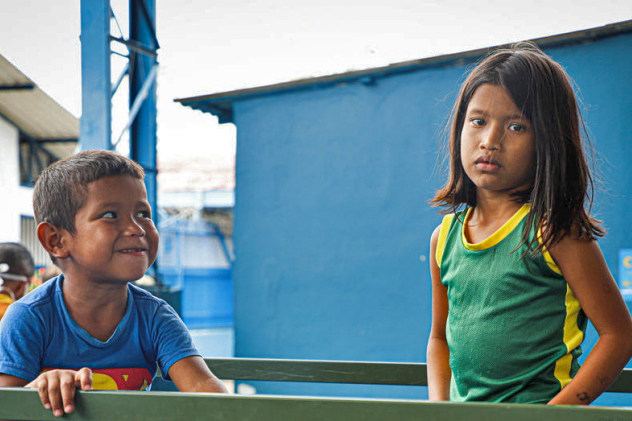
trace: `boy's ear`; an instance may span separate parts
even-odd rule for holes
[[[63,259],[69,256],[68,250],[64,247],[64,243],[62,240],[63,235],[67,233],[49,222],[43,222],[37,225],[37,237],[44,249],[51,255],[58,259]]]

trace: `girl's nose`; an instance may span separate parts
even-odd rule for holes
[[[486,131],[482,134],[481,147],[485,149],[492,150],[499,150],[504,136],[504,131],[494,125],[490,125]]]

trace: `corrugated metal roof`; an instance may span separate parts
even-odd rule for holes
[[[31,80],[0,54],[0,115],[13,124],[25,135],[34,140],[39,142],[58,157],[64,157],[72,154],[76,148],[79,135],[79,119],[73,115],[44,92]]]
[[[374,83],[376,79],[392,75],[410,72],[428,68],[461,65],[474,62],[494,49],[508,45],[501,45],[486,48],[397,63],[386,66],[325,76],[301,79],[293,81],[246,89],[237,90],[193,97],[175,99],[174,101],[197,110],[210,113],[218,117],[220,123],[231,122],[233,118],[232,107],[234,102],[245,99],[294,91],[321,88],[342,83],[352,83],[357,82],[369,84]],[[595,28],[530,40],[543,48],[549,48],[591,41],[606,37],[632,32],[632,19]]]

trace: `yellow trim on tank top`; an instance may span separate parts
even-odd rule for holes
[[[584,338],[584,334],[579,327],[577,323],[577,319],[582,307],[567,283],[566,288],[567,289],[565,299],[566,315],[564,323],[563,341],[567,349],[567,353],[557,360],[555,365],[554,374],[555,377],[560,383],[562,389],[573,379],[570,377],[572,358],[571,351],[578,347],[582,342]]]
[[[566,283],[565,305],[566,313],[563,330],[563,343],[565,344],[567,352],[555,362],[554,376],[559,382],[562,389],[572,380],[571,373],[573,357],[571,351],[580,346],[584,338],[584,334],[579,327],[577,321],[579,313],[581,310],[581,305],[568,284]],[[563,276],[562,271],[556,263],[547,248],[544,245],[541,250],[544,259],[550,269],[556,273]],[[542,233],[540,227],[537,232],[538,243],[542,244]]]
[[[462,242],[466,249],[473,250],[475,251],[488,249],[499,243],[511,233],[528,213],[531,209],[530,203],[525,203],[522,207],[497,230],[490,236],[481,242],[473,244],[468,242],[465,233],[465,229],[467,222],[473,208],[469,208],[464,219],[461,235]]]
[[[545,246],[543,246],[541,250],[544,259],[547,264],[548,267],[556,273],[560,275],[562,275],[561,269],[559,267],[554,260]],[[539,243],[542,244],[542,235],[541,228],[539,228],[537,234]]]
[[[439,234],[435,255],[436,261],[438,266],[442,265],[441,264],[442,256],[444,252],[445,248],[446,241],[452,221],[456,215],[450,214],[443,218]]]

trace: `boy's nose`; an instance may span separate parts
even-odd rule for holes
[[[135,236],[144,236],[146,232],[140,223],[133,218],[131,218],[128,223],[126,229],[126,230],[130,235]]]

